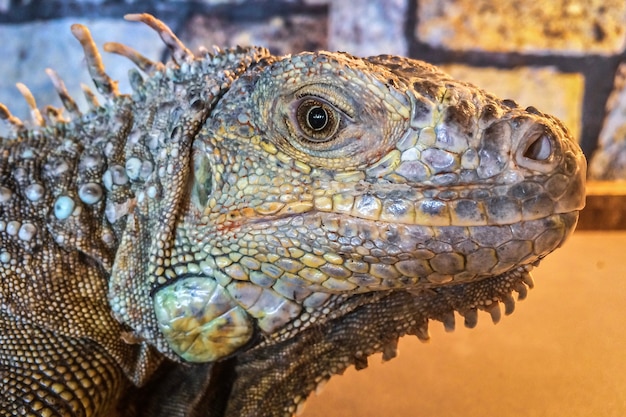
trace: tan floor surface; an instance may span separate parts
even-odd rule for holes
[[[431,322],[431,341],[425,344],[412,337],[401,338],[398,358],[382,364],[380,355],[370,357],[370,368],[357,372],[351,367],[344,375],[333,377],[320,395],[312,395],[308,400],[303,417],[360,416],[481,417],[490,416],[509,417],[568,416],[626,416],[626,232],[577,232],[564,247],[550,256],[534,271],[535,287],[524,301],[518,303],[514,314],[503,318],[497,326],[493,326],[487,313],[479,313],[478,326],[471,331],[462,327],[462,319],[457,319],[457,331],[445,334],[441,323]]]

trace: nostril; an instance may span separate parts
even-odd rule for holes
[[[547,161],[550,157],[552,155],[553,149],[552,141],[549,135],[544,132],[536,136],[531,140],[524,153],[523,156],[529,159],[537,161]]]

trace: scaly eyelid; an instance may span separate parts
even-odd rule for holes
[[[359,113],[356,106],[349,97],[339,92],[337,88],[322,84],[317,84],[313,85],[307,85],[301,88],[294,93],[295,98],[299,101],[309,96],[322,101],[333,107],[349,120],[354,122]]]

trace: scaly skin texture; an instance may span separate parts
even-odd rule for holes
[[[502,302],[508,315],[514,309],[514,293],[525,296],[532,266],[563,243],[573,230],[584,201],[585,160],[561,122],[532,108],[524,109],[452,78],[423,62],[392,56],[357,58],[346,54],[322,52],[276,58],[262,48],[238,48],[194,57],[162,23],[147,15],[130,15],[155,29],[172,51],[173,60],[166,64],[153,63],[123,45],[107,44],[104,49],[130,57],[145,74],[131,73],[132,95],[120,94],[105,72],[87,29],[77,24],[71,29],[83,46],[94,83],[106,100],[82,115],[56,75],[50,72],[69,116],[50,108],[42,117],[25,87],[20,87],[33,108],[33,127],[26,127],[2,106],[0,112],[15,132],[1,141],[0,178],[0,415],[169,416],[283,416],[293,414],[316,386],[349,366],[366,367],[368,355],[382,351],[384,359],[394,358],[397,339],[407,333],[428,339],[428,321],[434,318],[453,330],[456,311],[473,327],[480,309],[498,321]]]

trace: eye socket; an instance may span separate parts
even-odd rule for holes
[[[306,98],[301,100],[296,110],[296,118],[299,130],[308,141],[315,143],[323,143],[332,140],[339,127],[341,120],[341,115],[335,108],[321,99],[313,98]]]
[[[532,160],[539,161],[546,161],[551,157],[553,150],[552,141],[547,133],[543,132],[534,137],[530,142],[527,147],[523,155],[527,158]]]

